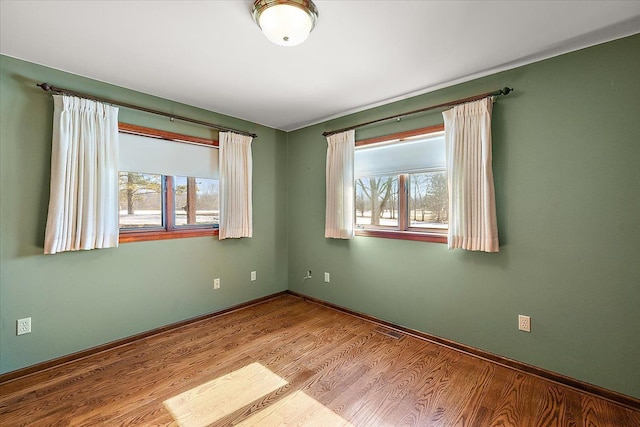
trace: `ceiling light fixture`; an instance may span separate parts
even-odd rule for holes
[[[255,21],[269,40],[274,43],[283,46],[293,46],[302,43],[313,29],[316,23],[318,16],[317,8],[311,0],[255,0],[253,7],[253,17]]]

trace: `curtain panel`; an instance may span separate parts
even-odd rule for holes
[[[491,126],[492,98],[486,98],[481,100],[460,105],[444,112],[446,155],[449,197],[449,218],[448,245],[449,249],[459,248],[476,251],[499,252],[499,246],[495,202],[495,194],[492,167],[492,149]]]
[[[355,212],[354,207],[354,162],[355,140],[355,129],[328,136],[327,141],[328,145],[326,167],[326,205],[325,228],[325,238],[352,239],[354,235]]]
[[[54,254],[58,252],[96,249],[114,247],[118,245],[118,108],[105,104],[81,98],[59,95],[54,95],[54,116],[52,146],[50,197],[45,236],[44,254]]]
[[[251,149],[252,137],[229,132],[221,132],[219,140],[219,166],[220,200],[219,235],[220,240],[231,238],[252,237],[252,156]]]

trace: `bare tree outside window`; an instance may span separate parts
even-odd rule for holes
[[[398,190],[398,176],[384,176],[382,177],[365,177],[356,179],[356,210],[360,210],[360,215],[356,217],[356,225],[390,226],[398,226],[398,220],[397,196]]]
[[[409,209],[410,227],[417,227],[440,228],[448,223],[448,199],[447,176],[445,171],[438,171],[434,172],[409,174]]]

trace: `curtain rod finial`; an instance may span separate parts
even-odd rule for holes
[[[501,91],[502,96],[503,95],[508,95],[511,91],[512,93],[513,89],[508,87],[504,87]]]
[[[41,83],[36,85],[41,88],[45,91],[49,91],[51,90],[51,86],[47,83],[45,82]]]

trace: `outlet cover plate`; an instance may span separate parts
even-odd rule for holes
[[[220,289],[220,278],[216,278],[215,280],[214,278],[214,289]]]
[[[256,281],[257,279],[257,272],[255,271],[251,271],[251,276],[250,274],[251,281]]]
[[[324,282],[329,283],[330,281],[330,273],[326,272],[324,274]]]
[[[529,316],[522,315],[518,315],[518,324],[519,330],[526,332],[531,332],[531,320]]]
[[[31,319],[29,316],[28,318],[18,319],[17,322],[17,326],[16,333],[17,335],[21,335],[31,333]]]

